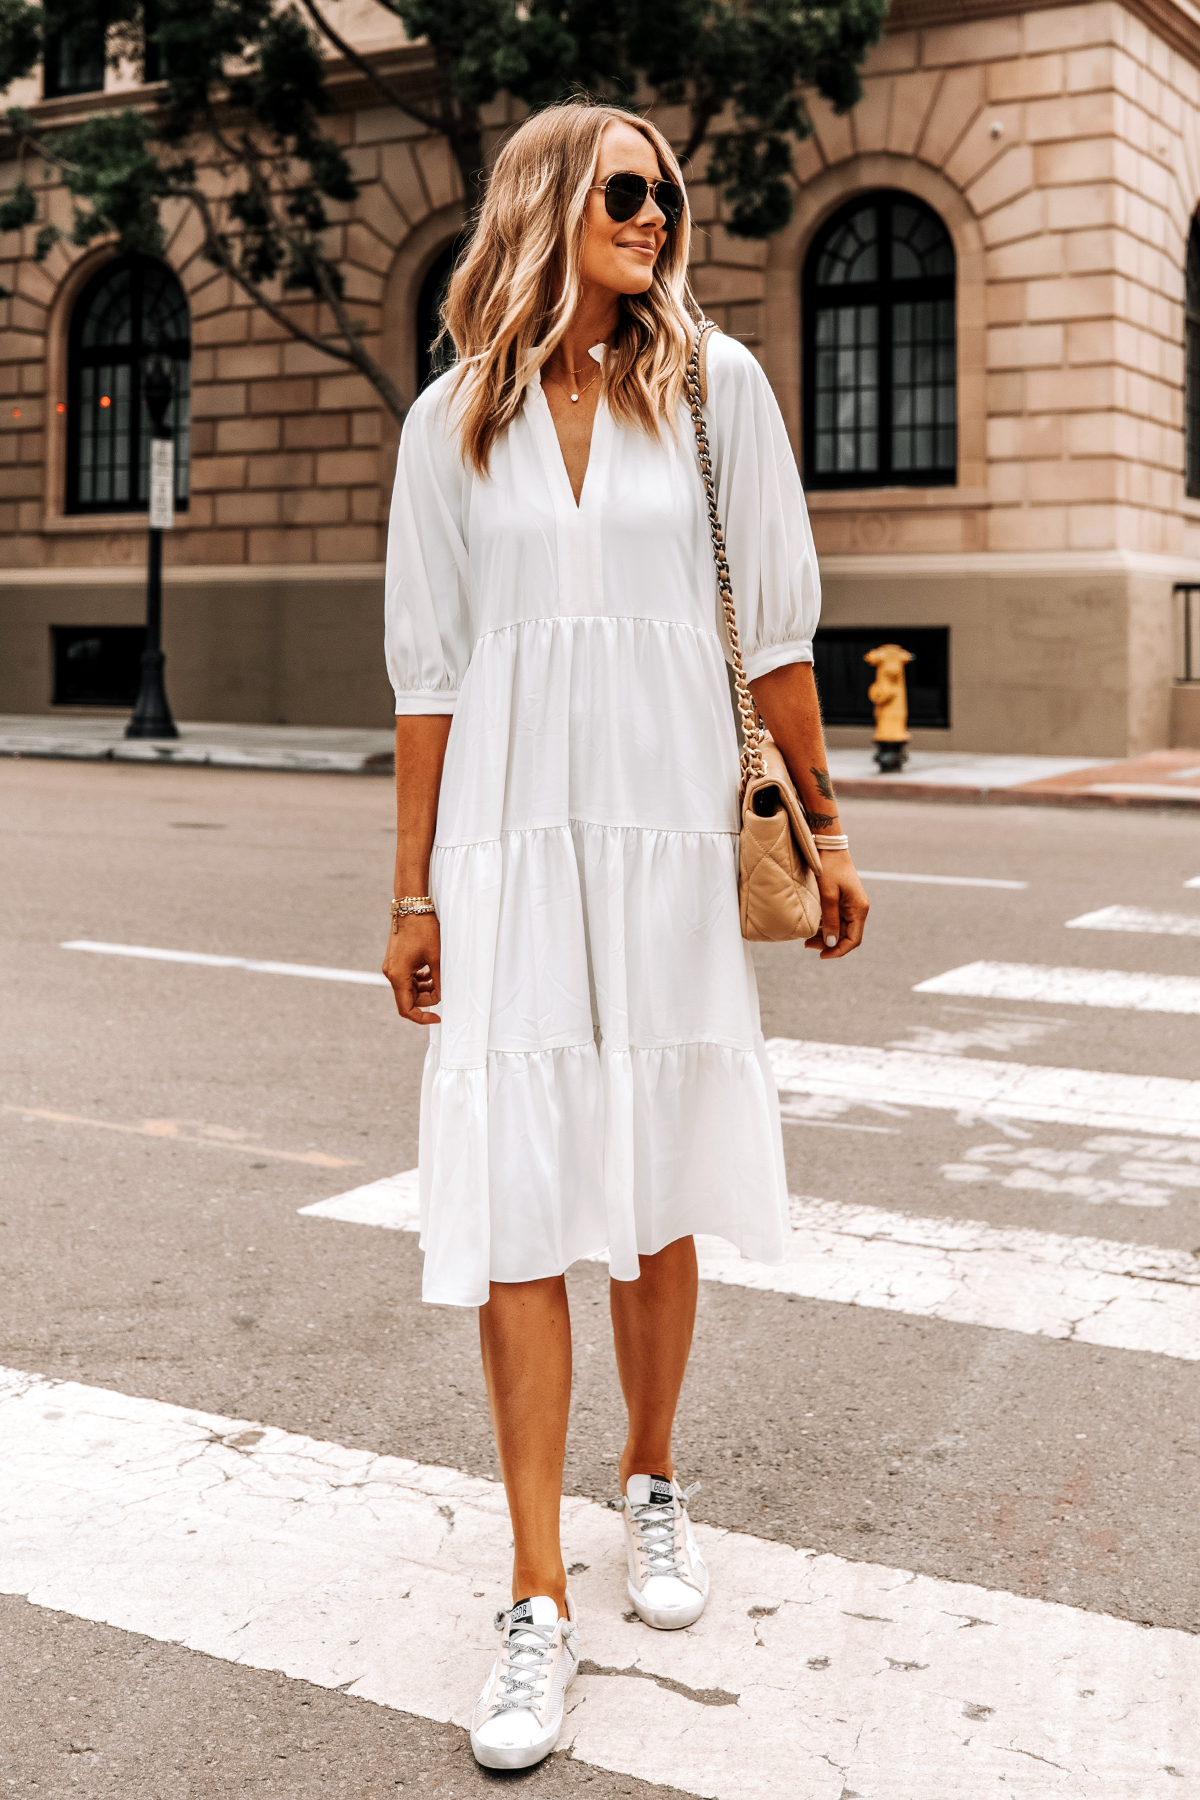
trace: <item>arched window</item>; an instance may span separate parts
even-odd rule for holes
[[[419,391],[454,364],[455,354],[452,342],[447,337],[435,352],[434,345],[442,329],[441,314],[451,276],[461,247],[461,240],[455,240],[438,254],[427,272],[419,294],[417,308],[417,386]]]
[[[957,464],[956,415],[955,259],[950,236],[936,213],[909,194],[888,190],[857,197],[830,219],[811,245],[804,271],[804,369],[806,482],[813,488],[954,484]]]
[[[148,511],[151,420],[142,400],[142,382],[147,362],[158,351],[171,364],[174,391],[167,418],[175,433],[176,507],[187,507],[190,400],[190,325],[186,296],[170,268],[146,258],[130,257],[106,265],[80,296],[72,318],[69,342],[67,508],[68,513]]]
[[[1193,218],[1189,235],[1186,268],[1185,374],[1186,492],[1189,497],[1200,498],[1200,220]]]

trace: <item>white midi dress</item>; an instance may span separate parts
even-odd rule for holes
[[[777,1092],[762,1038],[752,957],[740,934],[736,885],[738,753],[703,491],[690,416],[681,403],[675,439],[621,426],[598,404],[585,483],[577,507],[541,383],[535,377],[522,412],[493,449],[487,479],[463,467],[448,374],[424,390],[403,426],[389,531],[386,586],[386,653],[399,714],[452,714],[429,879],[441,927],[441,1025],[431,1028],[422,1084],[419,1157],[424,1299],[472,1307],[487,1302],[490,1284],[556,1276],[577,1258],[608,1252],[612,1277],[637,1279],[639,1259],[690,1233],[716,1234],[756,1261],[781,1262],[788,1221]],[[707,348],[707,418],[747,675],[810,659],[820,600],[816,557],[794,456],[767,380],[745,347],[715,333]]]

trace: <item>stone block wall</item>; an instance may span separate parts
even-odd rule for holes
[[[771,319],[764,359],[799,441],[799,274],[810,237],[833,206],[865,185],[893,185],[915,191],[941,212],[955,239],[959,259],[960,465],[958,489],[813,497],[819,547],[841,553],[866,550],[1118,551],[1171,557],[1200,556],[1200,506],[1183,493],[1183,298],[1187,233],[1200,197],[1200,74],[1196,59],[1155,33],[1120,0],[1100,0],[907,30],[900,0],[889,35],[866,64],[864,102],[843,119],[814,104],[815,135],[800,151],[798,205],[792,227],[771,241],[762,289]]]

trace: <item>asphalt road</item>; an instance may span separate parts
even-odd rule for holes
[[[5,1009],[0,1046],[0,1363],[497,1478],[472,1314],[419,1305],[420,1257],[414,1236],[298,1216],[298,1207],[413,1166],[422,1033],[399,1022],[386,990],[81,953],[58,947],[78,938],[371,971],[383,951],[391,856],[391,795],[384,779],[11,762],[0,764],[0,967]],[[1153,1624],[1200,1631],[1197,1380],[1192,1361],[706,1283],[676,1441],[681,1474],[703,1482],[694,1515],[740,1531]],[[1200,913],[1182,883],[1200,873],[1200,831],[1187,815],[857,802],[844,808],[860,868],[1027,881],[1024,890],[876,882],[865,949],[834,965],[789,946],[757,950],[767,1036],[914,1049],[1131,1075],[1200,1077],[1200,1017],[916,994],[914,984],[977,959],[1194,975],[1196,938],[1068,930],[1066,920],[1110,904]],[[415,1785],[467,1796],[496,1783],[475,1768],[461,1731],[5,1597],[0,1600],[1,1784],[38,1795],[387,1794]],[[1149,1207],[991,1180],[965,1187],[943,1173],[985,1146],[1076,1153],[1095,1131],[1036,1123],[1009,1134],[970,1114],[878,1107],[810,1110],[784,1128],[792,1192],[908,1213],[1187,1250],[1200,1246],[1200,1184]],[[578,1356],[566,1491],[600,1498],[612,1492],[622,1428],[602,1269],[585,1264],[570,1275]],[[557,1756],[526,1782],[532,1790],[599,1797],[670,1792]]]

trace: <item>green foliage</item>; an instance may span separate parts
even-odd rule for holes
[[[10,198],[0,205],[0,232],[13,231],[33,222],[37,216],[37,202],[36,197],[26,181],[21,179]]]
[[[731,230],[755,238],[780,230],[791,215],[791,145],[812,131],[803,93],[813,88],[843,112],[860,97],[859,64],[881,31],[889,0],[375,0],[433,51],[432,95],[396,89],[341,37],[315,0],[43,0],[0,0],[0,92],[35,68],[45,41],[63,31],[85,41],[105,32],[109,60],[139,60],[145,76],[150,49],[164,86],[158,107],[96,112],[68,130],[48,132],[34,113],[12,107],[6,122],[22,153],[40,154],[75,202],[70,240],[80,246],[111,235],[121,249],[158,257],[164,250],[161,204],[173,195],[191,203],[204,223],[206,253],[291,331],[363,370],[398,418],[405,408],[388,375],[370,360],[341,304],[342,277],[323,251],[329,204],[351,202],[358,193],[349,161],[320,123],[328,109],[325,50],[347,57],[387,102],[448,139],[471,196],[485,180],[481,108],[505,90],[536,109],[583,90],[629,108],[654,101],[685,107],[690,121],[684,168],[709,143],[709,174],[724,190]],[[274,283],[320,295],[334,311],[338,342],[318,338],[275,306]],[[0,233],[37,223],[37,198],[24,178],[0,209]],[[194,150],[226,180],[219,198],[197,185]],[[36,233],[34,256],[45,258],[64,233],[45,222]]]
[[[71,239],[84,247],[96,238],[115,232],[123,249],[159,258],[165,244],[158,203],[171,187],[171,174],[160,166],[145,116],[129,107],[116,114],[101,115],[69,130],[46,135],[42,147],[61,169],[65,186],[76,202]]]
[[[398,15],[410,37],[427,37],[446,80],[462,104],[478,109],[504,89],[537,109],[582,89],[630,107],[649,92],[660,101],[689,106],[691,125],[687,156],[695,155],[717,117],[731,111],[733,127],[713,134],[712,178],[723,188],[731,209],[730,229],[749,237],[765,237],[785,225],[791,213],[790,144],[813,130],[802,92],[812,87],[842,113],[862,97],[858,66],[881,32],[888,0],[605,0],[526,0],[379,0]]]
[[[318,123],[327,106],[324,61],[319,40],[293,5],[281,11],[265,0],[157,0],[149,19],[166,83],[165,105],[158,117],[133,109],[97,115],[64,132],[45,133],[30,113],[9,114],[10,129],[45,152],[77,203],[71,237],[80,246],[112,233],[122,250],[160,256],[165,245],[159,207],[166,196],[188,192],[195,180],[194,161],[183,152],[190,137],[209,135],[227,169],[240,174],[227,201],[229,223],[238,229],[220,234],[220,246],[255,284],[285,271],[285,284],[324,293],[322,276],[339,292],[340,279],[321,254],[319,238],[328,225],[325,201],[351,201],[357,192],[348,161]],[[103,17],[110,28],[110,53],[144,53],[145,14],[139,0],[51,0],[45,15],[45,29],[88,30]],[[24,6],[23,0],[0,0],[0,68],[40,54],[42,9]],[[38,240],[43,256],[58,238],[48,228]]]
[[[40,57],[42,47],[43,11],[40,6],[28,4],[26,0],[0,0],[0,92],[6,91],[13,82],[23,78],[31,72]]]

